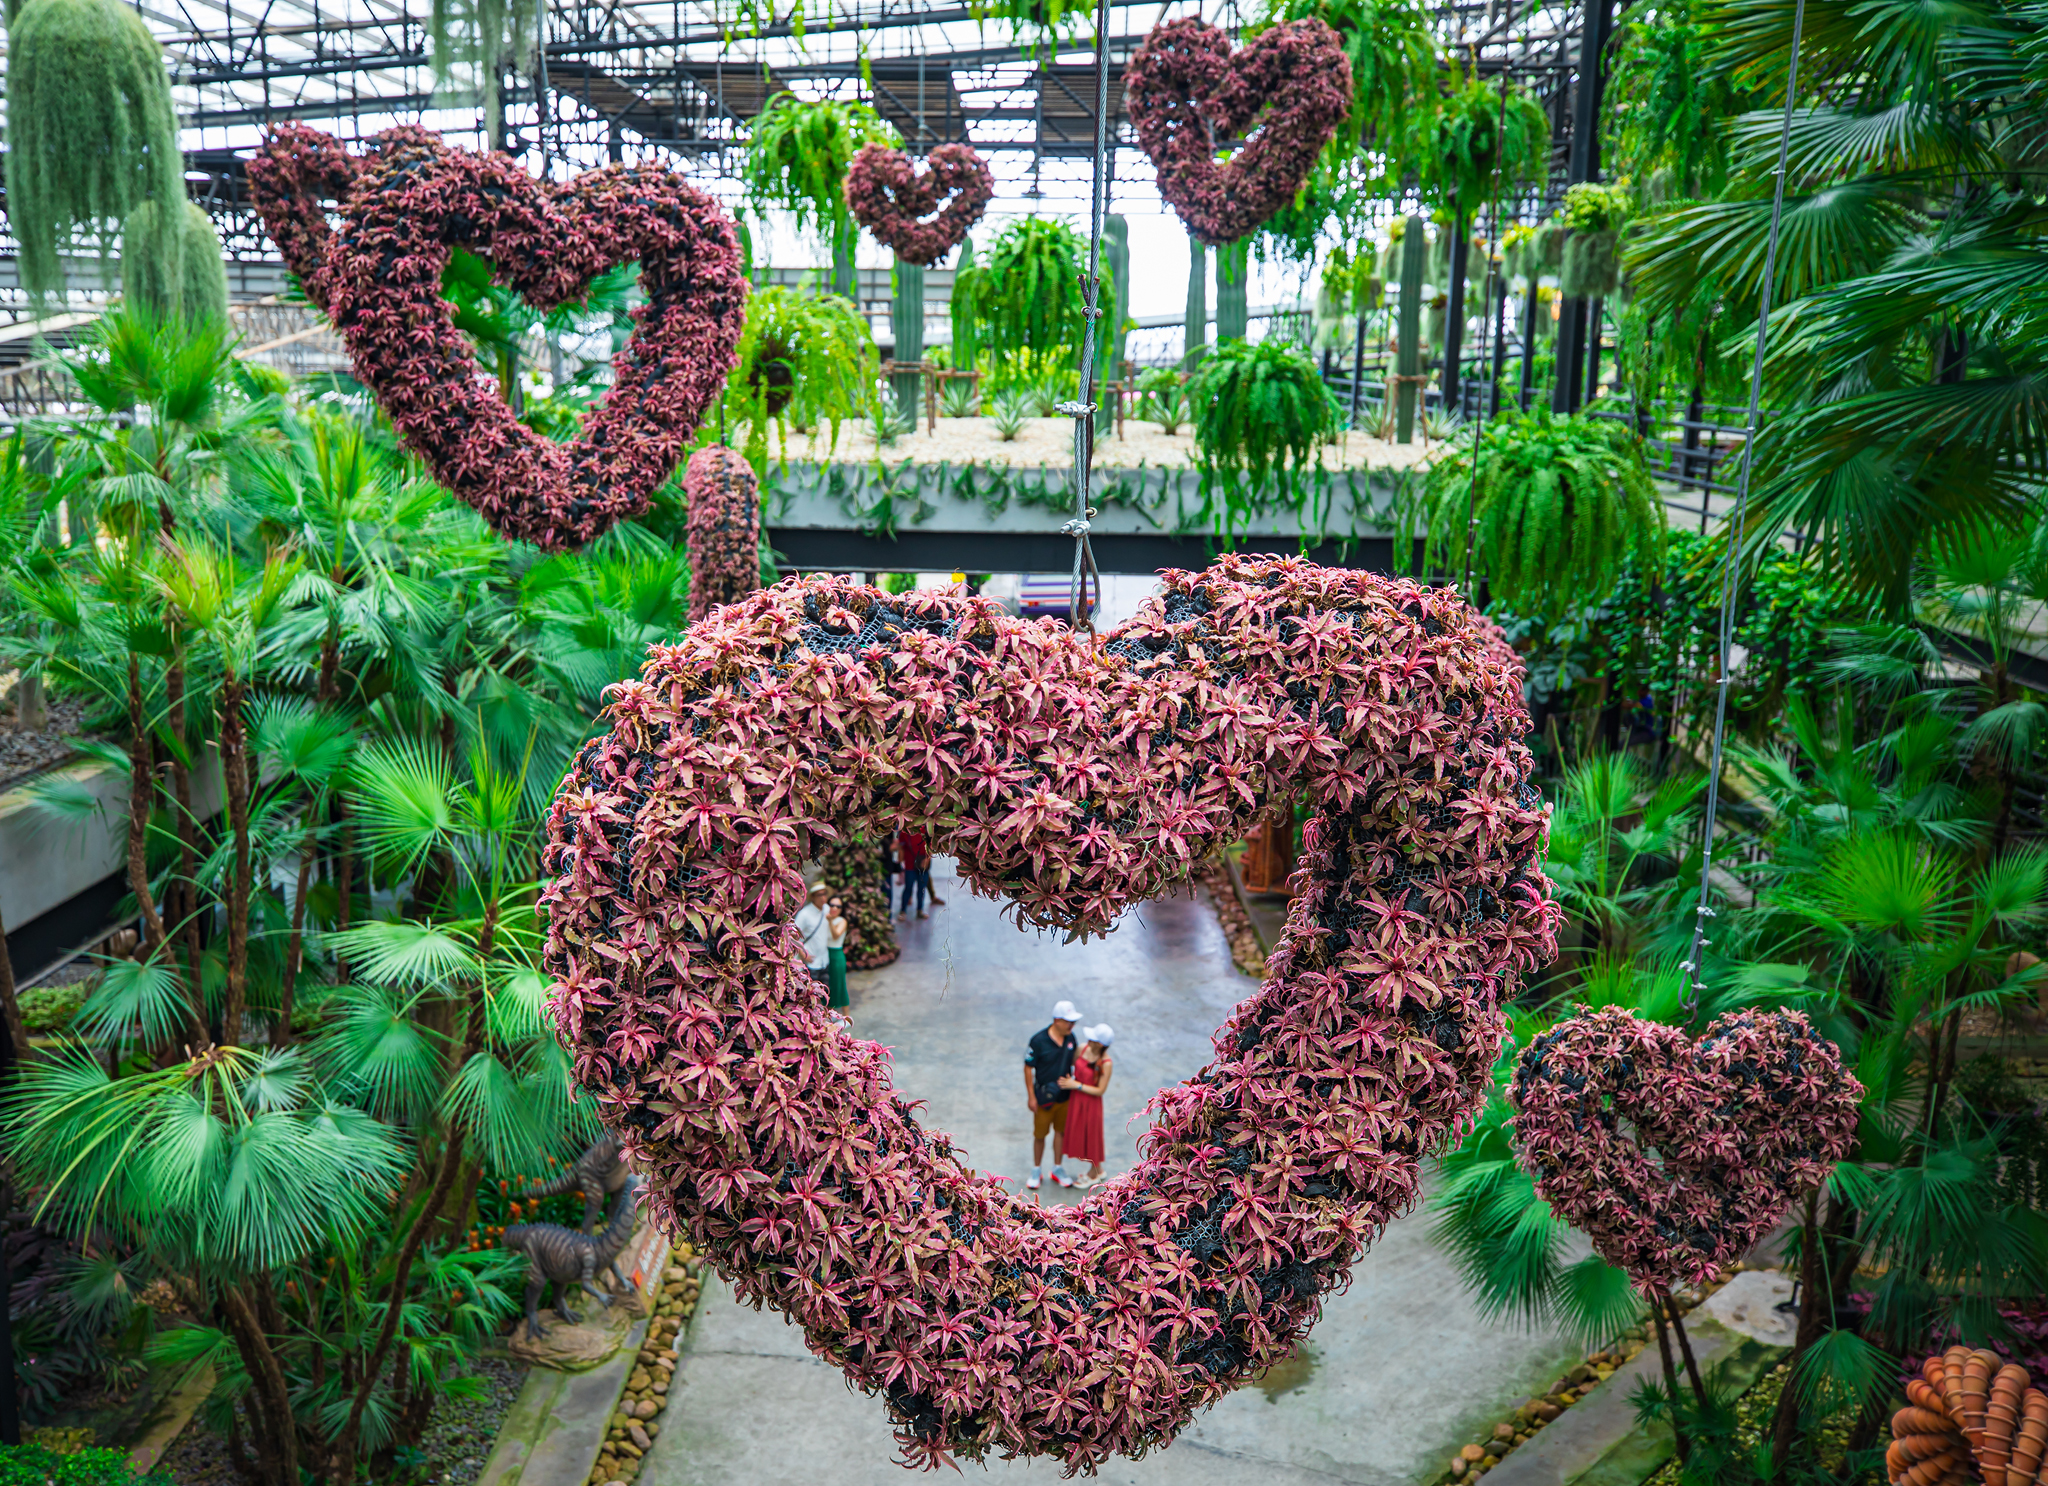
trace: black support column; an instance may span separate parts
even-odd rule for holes
[[[1599,147],[1600,107],[1605,75],[1605,49],[1611,32],[1613,0],[1587,0],[1580,42],[1578,74],[1572,100],[1572,126],[1567,184],[1598,181],[1600,168]],[[1557,329],[1556,374],[1552,410],[1561,413],[1576,411],[1581,404],[1587,370],[1586,346],[1591,308],[1584,299],[1568,298],[1562,301]]]

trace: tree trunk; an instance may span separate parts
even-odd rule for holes
[[[302,851],[292,909],[291,924],[281,981],[279,1018],[273,1040],[279,1046],[289,1045],[293,1039],[292,1024],[295,984],[302,960],[304,923],[313,857],[310,830]],[[306,816],[309,824],[317,807],[317,802],[308,806]]]
[[[1802,1248],[1800,1269],[1801,1303],[1794,1345],[1788,1360],[1790,1372],[1778,1403],[1772,1429],[1772,1459],[1777,1469],[1782,1471],[1798,1434],[1799,1414],[1796,1379],[1799,1362],[1820,1334],[1822,1313],[1819,1262],[1821,1246],[1827,1241],[1817,1217],[1818,1192],[1807,1197],[1802,1233]]]
[[[147,864],[147,832],[155,786],[150,735],[145,724],[139,658],[131,652],[128,667],[128,698],[131,764],[127,866],[129,885],[135,896],[144,927],[143,958],[148,958],[166,945],[166,931],[150,887]],[[199,982],[195,978],[186,982],[188,1016],[196,1054],[210,1045]]]
[[[224,1319],[241,1355],[251,1383],[250,1398],[258,1465],[269,1486],[300,1486],[298,1442],[288,1388],[274,1348],[248,1296],[234,1283],[221,1286],[221,1302]]]
[[[451,1130],[435,1182],[427,1203],[402,1244],[386,1299],[385,1316],[375,1347],[361,1373],[345,1426],[334,1442],[336,1460],[344,1471],[352,1468],[363,1413],[393,1343],[402,1312],[410,1272],[426,1234],[434,1224],[452,1188],[465,1140],[465,1133],[459,1125]]]
[[[1665,1302],[1669,1310],[1671,1327],[1678,1343],[1689,1382],[1702,1409],[1708,1404],[1708,1396],[1681,1315],[1674,1299],[1666,1291]]]
[[[0,917],[0,1014],[4,1014],[5,1027],[16,1062],[26,1062],[30,1056],[30,1046],[24,1020],[20,1009],[10,952],[6,944],[4,917]]]
[[[233,854],[228,909],[228,957],[222,1039],[229,1045],[239,1045],[247,1001],[248,936],[251,889],[251,847],[249,827],[249,780],[247,740],[242,717],[243,682],[231,672],[225,681],[220,743],[227,808],[233,840]]]
[[[1664,1298],[1661,1293],[1652,1296],[1651,1307],[1667,1390],[1672,1410],[1672,1425],[1677,1456],[1682,1466],[1687,1460],[1689,1455],[1689,1442],[1681,1422],[1681,1398],[1674,1359],[1665,1318]]]
[[[199,889],[197,881],[196,822],[192,806],[190,769],[175,755],[171,762],[171,779],[177,810],[177,828],[180,845],[180,880],[182,887],[177,911],[186,953],[186,972],[189,985],[198,986],[201,982],[201,940],[199,916]],[[166,669],[167,723],[180,752],[186,749],[184,669],[181,657]]]

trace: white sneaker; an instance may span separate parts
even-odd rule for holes
[[[1041,1185],[1040,1179],[1036,1174],[1027,1179],[1024,1185],[1027,1190],[1038,1190]]]
[[[1050,1179],[1056,1186],[1071,1188],[1076,1185],[1073,1179],[1059,1169],[1055,1169],[1050,1174]]]

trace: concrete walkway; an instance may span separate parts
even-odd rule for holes
[[[933,874],[949,905],[899,928],[905,956],[893,967],[852,977],[855,1029],[895,1048],[895,1086],[925,1103],[925,1124],[950,1132],[973,1164],[1020,1180],[1029,1167],[1029,1126],[1020,1073],[1025,1042],[1062,996],[1075,1000],[1090,1023],[1107,1020],[1118,1032],[1105,1124],[1112,1172],[1134,1164],[1138,1111],[1156,1089],[1191,1075],[1208,1061],[1214,1029],[1254,984],[1235,971],[1211,908],[1188,898],[1153,902],[1129,916],[1109,939],[1080,946],[1017,930],[993,903],[973,898],[941,859]],[[1099,1474],[1104,1482],[1299,1486],[1331,1482],[1407,1486],[1434,1476],[1460,1445],[1581,1358],[1562,1340],[1480,1323],[1445,1257],[1429,1242],[1424,1214],[1398,1221],[1356,1267],[1351,1289],[1332,1298],[1302,1353],[1201,1416],[1171,1448],[1138,1462],[1115,1460]],[[734,1303],[723,1286],[708,1283],[662,1429],[636,1486],[902,1485],[884,1405],[850,1390],[837,1370],[811,1357],[794,1326]],[[986,1475],[1058,1481],[1057,1464],[993,1462]]]

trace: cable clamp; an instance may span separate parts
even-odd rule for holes
[[[1091,416],[1097,412],[1097,404],[1091,403],[1083,404],[1072,400],[1056,404],[1055,411],[1061,415],[1078,418]]]
[[[1091,529],[1089,521],[1079,518],[1073,518],[1064,523],[1060,530],[1061,534],[1079,538],[1087,535]]]

